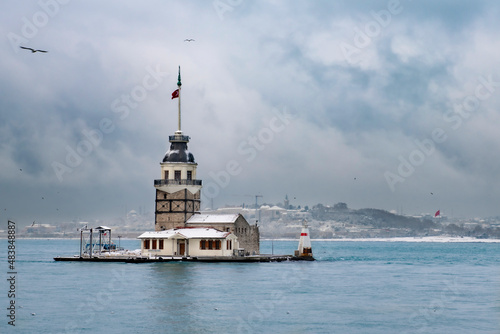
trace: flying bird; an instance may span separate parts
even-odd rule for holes
[[[39,52],[47,53],[48,51],[36,49],[35,51],[35,49],[21,46],[19,47],[22,49],[30,50],[32,53]]]
[[[193,39],[186,39],[183,41],[188,42],[196,41]]]

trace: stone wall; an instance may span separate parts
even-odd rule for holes
[[[185,189],[173,193],[169,193],[156,189],[155,230],[158,231],[168,229],[185,227],[185,221],[191,217],[195,213],[200,211],[200,191],[194,194]]]
[[[238,238],[240,248],[245,248],[245,254],[251,255],[260,253],[260,240],[259,229],[257,225],[250,225],[242,215],[240,214],[236,220],[234,226],[234,233]]]

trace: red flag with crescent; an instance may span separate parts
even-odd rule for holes
[[[438,210],[437,212],[436,210],[435,217],[436,217],[440,215],[440,210]]]
[[[172,98],[170,99],[178,98],[179,96],[179,89],[176,89],[172,94]]]

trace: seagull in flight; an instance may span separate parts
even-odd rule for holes
[[[23,49],[29,50],[33,53],[40,52],[47,53],[48,51],[36,49],[26,47],[20,46],[21,49]]]
[[[186,39],[183,41],[188,42],[196,41],[193,39]]]

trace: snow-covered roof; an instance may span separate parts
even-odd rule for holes
[[[96,227],[95,230],[111,230],[111,228],[106,226],[98,226],[100,227]]]
[[[223,223],[234,223],[237,219],[239,215],[237,214],[194,214],[185,222],[188,224],[202,224]]]
[[[145,232],[138,237],[140,239],[148,238],[165,239],[177,238],[186,239],[197,239],[201,238],[222,239],[226,238],[232,232],[224,232],[211,228],[182,228],[178,229],[172,229],[161,231],[157,231]]]

